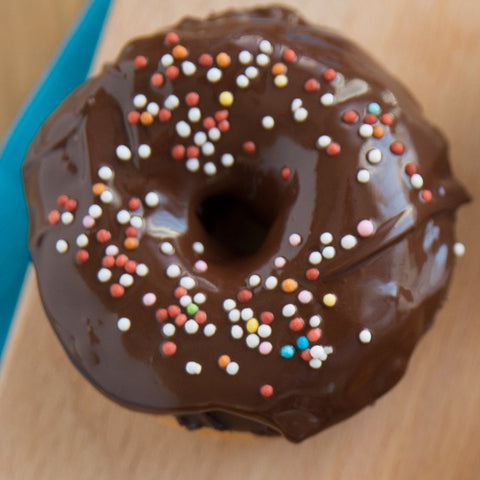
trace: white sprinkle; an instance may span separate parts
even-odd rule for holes
[[[325,232],[320,235],[320,242],[325,245],[326,245],[330,244],[333,240],[333,235],[329,232]]]
[[[198,159],[196,158],[189,158],[185,163],[186,168],[191,172],[195,172],[199,170],[200,166],[200,163]]]
[[[200,121],[201,119],[201,110],[197,107],[193,107],[188,110],[188,118],[191,122],[196,123]]]
[[[236,77],[236,83],[238,87],[244,89],[248,87],[250,82],[247,76],[242,74],[241,74]]]
[[[357,245],[357,241],[356,237],[350,234],[344,235],[341,239],[340,243],[342,248],[346,250],[349,250],[353,248]]]
[[[61,220],[64,225],[68,225],[72,223],[74,219],[74,215],[70,212],[69,213],[68,211],[61,214]]]
[[[284,88],[288,83],[288,78],[287,76],[283,74],[280,74],[274,77],[274,83],[276,87],[280,88]]]
[[[197,260],[194,264],[194,269],[200,272],[206,272],[208,269],[208,265],[205,261],[201,260]]]
[[[76,239],[76,243],[78,247],[82,248],[86,247],[89,243],[89,239],[88,239],[87,235],[83,234],[79,234]]]
[[[110,280],[112,276],[112,272],[109,269],[105,268],[101,268],[97,273],[97,278],[100,282],[104,283],[109,281]]]
[[[456,242],[453,247],[453,251],[455,256],[460,257],[464,256],[466,249],[464,244],[460,242]]]
[[[132,155],[130,149],[125,145],[118,145],[116,148],[116,154],[117,158],[123,161],[127,161],[130,160]]]
[[[128,331],[131,327],[131,320],[126,317],[122,317],[118,319],[117,323],[117,327],[120,331],[124,332]]]
[[[322,317],[319,315],[314,315],[310,317],[309,321],[309,325],[313,328],[319,327],[320,323],[321,325]]]
[[[332,354],[333,352],[333,347],[329,346],[325,346],[324,349],[325,353],[328,355]]]
[[[155,192],[148,192],[145,196],[145,202],[147,206],[152,208],[158,206],[160,199],[159,195]]]
[[[246,339],[245,340],[248,347],[252,349],[256,348],[259,344],[260,343],[260,339],[258,335],[254,333],[247,335]]]
[[[238,59],[240,63],[245,65],[251,63],[252,59],[253,61],[253,56],[250,52],[246,50],[241,50],[238,55]]]
[[[287,304],[283,306],[282,311],[283,316],[287,317],[291,317],[296,314],[297,309],[295,305],[293,304]]]
[[[212,162],[208,162],[204,164],[203,169],[205,174],[209,176],[214,176],[217,172],[217,170],[215,164]]]
[[[193,361],[190,361],[186,363],[185,368],[186,372],[191,375],[198,375],[200,374],[202,370],[202,366],[198,363]]]
[[[319,345],[315,345],[310,349],[310,353],[313,358],[319,359],[323,361],[324,360],[326,360],[327,356],[325,352],[323,347]]]
[[[286,259],[283,257],[279,256],[274,259],[274,263],[275,267],[279,268],[279,269],[283,268],[286,264]]]
[[[269,116],[264,116],[262,119],[262,125],[265,129],[269,130],[273,128],[275,124],[273,117]]]
[[[148,112],[154,116],[158,115],[160,109],[159,105],[155,102],[151,102],[147,105],[146,109]]]
[[[212,337],[216,332],[216,327],[214,324],[210,323],[208,324],[206,324],[203,330],[204,335],[207,337]]]
[[[222,165],[227,168],[231,167],[234,163],[234,157],[230,153],[226,153],[222,155],[221,160]]]
[[[215,67],[213,67],[208,70],[206,75],[209,82],[214,83],[219,82],[222,77],[222,71]]]
[[[149,145],[145,144],[141,144],[138,148],[138,154],[140,158],[146,159],[150,157],[151,155],[151,148]]]
[[[297,109],[296,109],[294,113],[294,120],[297,122],[302,122],[306,120],[308,116],[308,112],[305,108],[301,107]]]
[[[370,174],[367,169],[362,169],[358,171],[357,176],[357,181],[361,183],[368,183],[370,179]]]
[[[299,109],[303,105],[303,101],[299,98],[296,98],[292,100],[291,105],[291,111],[294,112]]]
[[[201,148],[203,155],[208,156],[210,156],[214,154],[215,152],[215,148],[213,144],[213,143],[207,141],[207,142],[204,143]]]
[[[208,130],[208,137],[213,141],[218,141],[221,137],[221,132],[218,128],[214,127],[213,127]]]
[[[163,334],[168,337],[172,337],[175,333],[176,329],[175,325],[171,323],[168,323],[163,326],[162,331]]]
[[[369,329],[365,328],[359,334],[359,339],[361,343],[367,344],[371,342],[372,337],[371,333]]]
[[[246,68],[245,72],[246,76],[250,79],[253,79],[257,77],[259,72],[257,68],[253,66],[250,66]]]
[[[291,246],[297,246],[301,244],[302,242],[302,236],[297,233],[292,233],[289,237],[289,242]]]
[[[191,319],[190,319],[186,321],[184,325],[184,330],[189,334],[193,334],[197,333],[198,329],[199,329],[199,325],[195,320]]]
[[[269,64],[270,63],[270,59],[266,54],[262,53],[260,54],[258,54],[256,58],[256,63],[260,66],[265,66]]]
[[[118,212],[116,216],[118,224],[119,223],[123,225],[124,225],[129,223],[131,217],[129,212],[127,210],[123,209],[119,211]]]
[[[151,292],[147,292],[149,293],[144,294],[142,298],[142,303],[146,306],[151,306],[156,302],[157,298],[155,294]]]
[[[102,202],[106,204],[110,204],[113,200],[113,193],[109,190],[104,190],[99,197]]]
[[[189,290],[195,287],[196,283],[194,279],[194,278],[187,276],[180,278],[180,285],[186,289]]]
[[[183,121],[179,121],[176,125],[176,129],[177,133],[180,137],[185,138],[189,137],[191,133],[191,129],[189,124],[186,122],[182,120]]]
[[[69,247],[68,242],[63,239],[59,239],[56,243],[55,247],[56,247],[57,252],[62,254],[67,252]]]
[[[180,297],[179,302],[180,305],[185,308],[192,303],[192,299],[191,296],[187,295],[184,295]]]
[[[148,267],[145,264],[141,263],[137,265],[136,270],[136,274],[141,277],[143,277],[147,275],[149,271]]]
[[[236,304],[235,300],[228,298],[223,301],[223,308],[225,311],[229,311],[233,310],[236,306]]]
[[[200,146],[204,145],[207,140],[207,136],[205,132],[201,131],[195,133],[193,138],[196,145],[200,147]]]
[[[114,256],[118,255],[119,251],[119,249],[116,245],[112,244],[109,244],[105,249],[105,254],[109,256]]]
[[[228,313],[228,317],[231,322],[235,322],[239,321],[241,317],[240,312],[241,311],[237,309],[233,309]]]
[[[253,318],[254,313],[252,309],[250,308],[245,308],[241,310],[241,316],[242,320],[247,321]]]
[[[226,367],[225,369],[228,374],[233,376],[237,374],[239,370],[239,364],[236,362],[229,362]]]
[[[332,140],[330,136],[324,135],[322,135],[317,139],[316,144],[317,148],[321,149],[325,148],[329,146]]]
[[[315,265],[316,265],[320,264],[322,260],[322,256],[320,252],[318,251],[314,251],[312,252],[311,252],[308,258],[310,264]]]
[[[322,365],[322,361],[319,359],[312,358],[309,362],[309,366],[314,369],[319,369]]]
[[[176,264],[172,264],[168,266],[166,270],[166,275],[170,278],[176,278],[181,275],[181,270],[179,266]]]
[[[334,104],[335,102],[335,98],[333,94],[331,93],[325,93],[325,94],[321,96],[320,101],[321,102],[323,106],[330,106]]]
[[[191,76],[195,74],[196,72],[196,67],[194,63],[189,61],[183,61],[181,65],[183,73],[187,76]]]
[[[175,250],[173,246],[170,242],[163,242],[160,246],[160,251],[166,255],[173,255],[175,252]]]
[[[199,243],[198,241],[193,243],[192,248],[197,254],[203,254],[204,252],[204,246],[200,241]]]
[[[109,180],[113,177],[113,173],[112,169],[107,166],[102,166],[104,167],[99,168],[98,172],[98,176],[103,180],[105,181]]]
[[[250,287],[254,287],[258,286],[261,282],[261,278],[259,275],[255,274],[254,274],[250,276],[248,280],[248,283]]]
[[[372,136],[373,134],[373,127],[369,124],[362,124],[359,128],[358,132],[361,137],[364,138],[368,138]]]
[[[271,290],[275,289],[278,284],[278,280],[277,278],[273,276],[270,276],[266,278],[265,283],[265,288],[269,290]]]
[[[422,177],[420,174],[414,173],[410,178],[410,182],[413,188],[418,189],[422,188],[424,182]]]
[[[130,222],[131,225],[136,228],[139,229],[143,227],[143,221],[142,217],[138,216],[139,215],[135,215],[131,217]]]
[[[273,52],[273,47],[271,43],[267,40],[264,39],[259,43],[259,47],[260,51],[266,54],[271,55]]]
[[[120,275],[119,282],[120,284],[125,287],[129,287],[134,284],[134,280],[133,276],[127,273]]]
[[[167,96],[164,102],[165,109],[166,108],[172,110],[176,109],[179,106],[180,102],[177,96],[171,94]]]
[[[322,254],[324,258],[329,259],[331,259],[335,257],[336,253],[336,251],[334,247],[332,246],[327,246],[322,250]]]
[[[136,108],[141,108],[145,107],[147,103],[147,99],[145,95],[141,94],[136,94],[133,99],[133,103]]]
[[[231,336],[236,339],[239,339],[243,337],[243,329],[238,325],[233,325],[231,328]]]
[[[370,163],[375,164],[377,164],[381,162],[382,158],[382,152],[378,148],[374,148],[370,150],[369,150],[367,154],[367,159]]]
[[[303,290],[299,292],[297,297],[300,303],[305,304],[306,304],[310,303],[313,299],[313,295],[310,291],[306,290]]]
[[[206,302],[206,296],[204,293],[200,292],[199,292],[195,294],[193,298],[194,303],[200,305]]]
[[[171,54],[167,53],[168,54],[164,54],[161,58],[160,61],[162,65],[162,66],[167,67],[173,64],[174,60],[173,56]]]
[[[262,338],[267,338],[271,335],[272,331],[272,327],[271,329],[270,325],[265,324],[262,324],[258,327],[257,332],[257,334]]]

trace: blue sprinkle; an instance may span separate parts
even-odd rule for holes
[[[293,346],[291,345],[285,345],[281,347],[280,352],[281,356],[285,358],[291,358],[294,356],[295,350]]]
[[[381,110],[381,108],[379,104],[375,102],[373,102],[368,105],[367,109],[369,113],[377,115],[380,114]]]
[[[309,341],[307,337],[305,336],[300,336],[297,340],[296,342],[298,349],[303,350],[304,350],[309,347]]]

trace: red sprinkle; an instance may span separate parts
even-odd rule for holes
[[[306,349],[301,352],[301,357],[303,360],[308,362],[309,361],[313,358],[310,352],[310,349]]]
[[[181,311],[179,306],[177,305],[170,305],[168,308],[168,313],[171,318],[174,318],[179,315]]]
[[[328,68],[323,74],[324,77],[326,81],[330,82],[334,80],[335,79],[337,75],[336,71],[332,68]]]
[[[136,272],[137,264],[136,262],[132,260],[128,260],[124,267],[125,271],[128,273],[132,274]]]
[[[411,176],[416,173],[417,173],[417,169],[416,165],[412,163],[408,163],[405,168],[405,173],[406,171],[407,175]]]
[[[186,295],[187,291],[184,287],[180,286],[175,289],[174,294],[176,298],[179,298],[185,295]]]
[[[311,268],[306,271],[306,278],[309,280],[313,281],[318,279],[319,277],[319,270],[316,268]]]
[[[304,85],[304,89],[308,92],[314,92],[319,90],[320,88],[320,84],[317,79],[311,78],[307,80]]]
[[[394,118],[391,114],[387,113],[386,113],[381,116],[381,122],[385,125],[390,126],[392,125],[394,121]]]
[[[290,49],[288,49],[284,51],[283,56],[283,60],[288,63],[292,63],[296,61],[297,57],[297,56],[294,50]]]
[[[135,227],[131,226],[128,226],[126,230],[126,236],[129,237],[137,237],[138,235],[138,231]]]
[[[106,268],[112,268],[115,264],[115,258],[112,256],[104,256],[102,259],[102,266]]]
[[[127,255],[123,254],[121,254],[117,256],[115,260],[115,265],[118,267],[123,268],[126,264],[128,262],[128,258]]]
[[[240,302],[244,303],[250,301],[253,295],[251,291],[247,289],[243,289],[238,293],[237,297]]]
[[[185,314],[181,313],[176,316],[174,321],[177,326],[179,327],[183,326],[186,322],[187,321],[187,317]]]
[[[185,156],[185,147],[182,145],[175,145],[172,149],[171,153],[173,158],[176,160],[182,160]]]
[[[191,145],[187,147],[186,153],[188,158],[198,158],[200,151],[198,147],[194,145]]]
[[[76,260],[80,263],[84,263],[89,259],[89,255],[88,251],[84,249],[80,249],[76,254]]]
[[[199,64],[204,67],[208,67],[212,65],[213,61],[213,59],[211,55],[204,53],[202,54],[201,54],[198,60]]]
[[[299,331],[303,329],[305,323],[303,319],[299,317],[296,317],[289,322],[289,328],[294,331]]]
[[[289,179],[291,175],[291,171],[290,168],[286,167],[285,167],[283,168],[282,169],[280,173],[282,178],[282,179],[287,180]]]
[[[69,199],[69,196],[64,194],[62,195],[60,195],[57,199],[57,204],[62,207],[64,207],[66,203]]]
[[[216,123],[214,118],[210,116],[208,117],[207,117],[203,120],[203,124],[206,129],[209,129],[215,127]]]
[[[168,318],[168,313],[167,309],[163,308],[161,308],[157,310],[155,314],[158,321],[163,322],[167,320]]]
[[[218,122],[225,120],[229,117],[229,111],[225,109],[215,112],[215,120]]]
[[[140,120],[140,113],[137,111],[132,111],[128,113],[127,118],[128,122],[131,124],[137,124]]]
[[[265,311],[260,314],[260,319],[263,323],[267,324],[271,324],[273,322],[274,318],[273,312]]]
[[[74,212],[77,208],[78,203],[76,200],[69,198],[66,202],[64,206],[66,210],[70,212]]]
[[[152,75],[150,80],[152,85],[155,87],[161,87],[164,83],[164,76],[160,73],[157,72]]]
[[[190,92],[186,94],[185,99],[186,104],[191,107],[198,105],[199,101],[199,94],[196,92]]]
[[[352,124],[359,120],[359,116],[357,112],[353,110],[347,110],[342,116],[342,120],[346,123]]]
[[[165,74],[168,79],[173,80],[177,78],[179,74],[179,70],[177,66],[171,65],[166,70]]]
[[[327,154],[331,156],[334,156],[340,153],[341,149],[340,145],[338,143],[334,142],[333,142],[329,144],[326,149]]]
[[[205,323],[207,319],[207,315],[205,311],[200,310],[198,311],[197,311],[194,317],[195,321],[200,325]]]
[[[129,209],[132,210],[137,210],[140,208],[141,204],[140,200],[138,198],[134,197],[133,197],[129,200],[128,205]]]
[[[177,44],[180,40],[179,36],[176,32],[170,31],[172,32],[168,32],[165,37],[165,43],[168,45],[172,45]]]
[[[169,121],[172,115],[171,111],[165,108],[161,108],[158,115],[160,121],[162,122],[166,122]]]
[[[146,57],[141,55],[134,58],[134,64],[137,69],[143,68],[146,66],[148,62]]]
[[[230,124],[228,120],[223,120],[219,122],[218,125],[219,130],[223,133],[228,131],[230,128]]]
[[[307,334],[307,337],[310,342],[314,342],[318,341],[321,337],[322,333],[320,328],[311,328]]]
[[[111,235],[109,231],[105,229],[101,229],[97,232],[96,236],[97,240],[101,243],[105,243],[109,241],[111,239]]]
[[[403,154],[405,150],[404,146],[401,142],[397,141],[394,141],[390,146],[390,148],[391,152],[397,155],[401,155]]]
[[[252,141],[245,141],[243,145],[243,149],[247,154],[251,154],[255,153],[256,149],[256,146],[254,142]]]
[[[423,201],[424,201],[427,203],[429,203],[432,199],[432,192],[429,190],[422,190],[420,194]]]
[[[110,289],[110,293],[112,297],[117,298],[121,297],[124,295],[125,291],[124,287],[121,285],[117,283],[115,283],[111,285]]]
[[[161,348],[162,348],[162,352],[167,356],[171,356],[175,354],[177,349],[177,347],[175,343],[171,341],[168,341],[164,343],[163,344]]]
[[[366,114],[364,118],[364,123],[371,124],[369,125],[375,124],[378,120],[377,116],[373,114]]]
[[[47,218],[48,218],[48,222],[53,225],[58,223],[60,221],[61,215],[59,211],[57,210],[53,210],[51,211],[50,211]]]
[[[268,398],[272,396],[274,392],[274,390],[272,386],[268,384],[265,384],[260,387],[260,393],[263,397]]]

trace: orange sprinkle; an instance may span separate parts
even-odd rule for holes
[[[291,293],[295,291],[297,289],[298,285],[298,283],[293,279],[289,278],[289,279],[284,280],[281,285],[283,291],[287,293]]]
[[[152,114],[149,112],[145,111],[141,113],[140,120],[140,121],[142,124],[147,126],[152,124],[154,120],[154,118]]]
[[[124,243],[124,247],[128,250],[133,250],[137,248],[138,246],[138,241],[136,238],[132,237],[129,237],[125,239]]]
[[[229,356],[225,354],[223,355],[221,355],[218,359],[218,365],[222,368],[227,368],[225,367],[229,364],[231,360]]]
[[[187,48],[182,45],[176,45],[172,50],[172,55],[177,59],[183,59],[187,57],[188,56],[188,52]]]
[[[231,58],[230,57],[227,53],[223,52],[220,52],[216,57],[216,61],[219,66],[223,68],[224,68],[229,66],[231,62]]]
[[[278,75],[286,73],[286,69],[287,71],[285,64],[278,62],[273,65],[271,70],[273,75]]]
[[[94,194],[94,195],[98,196],[105,191],[106,187],[103,183],[97,183],[93,185],[92,190]]]
[[[380,126],[376,126],[374,127],[373,128],[373,136],[376,138],[382,138],[384,134],[384,131],[382,127]]]

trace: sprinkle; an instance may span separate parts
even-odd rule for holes
[[[125,287],[130,287],[135,282],[131,274],[125,273],[120,276],[119,281],[120,284]]]
[[[140,216],[136,215],[131,217],[130,224],[134,227],[138,229],[142,228],[143,224],[143,220]]]
[[[208,156],[210,156],[214,154],[215,152],[215,148],[212,142],[205,142],[201,147],[203,155]]]
[[[269,116],[264,116],[262,119],[262,125],[265,129],[269,130],[273,128],[275,124],[273,117]]]
[[[133,105],[137,108],[142,108],[146,106],[147,102],[147,98],[145,95],[141,94],[138,94],[134,96],[133,101]]]
[[[118,319],[117,323],[117,327],[120,331],[124,332],[128,331],[131,327],[131,322],[129,318],[126,317],[122,317]]]
[[[159,114],[160,109],[159,105],[155,102],[150,102],[147,106],[147,111],[153,115],[155,116]]]
[[[61,220],[64,225],[68,225],[72,223],[74,219],[74,217],[72,213],[67,211],[61,214]]]
[[[250,287],[254,287],[258,286],[261,282],[261,277],[255,273],[248,278],[248,283]]]
[[[314,281],[318,279],[320,274],[319,270],[315,268],[311,268],[306,271],[306,278],[309,280]]]
[[[372,136],[373,134],[373,128],[371,125],[367,124],[362,124],[359,128],[358,132],[361,137],[363,138],[367,138]]]
[[[303,101],[299,98],[294,98],[291,103],[291,111],[294,112],[301,107],[302,107],[303,103]]]
[[[279,88],[283,88],[287,86],[288,82],[288,78],[286,75],[282,74],[281,74],[274,77],[274,82],[275,86]]]
[[[101,193],[100,198],[100,199],[103,203],[108,204],[112,202],[113,200],[113,193],[109,190],[105,190]],[[68,213],[67,211],[66,213]],[[73,217],[72,218],[73,220]]]
[[[357,181],[360,183],[368,183],[370,179],[370,174],[367,169],[362,169],[357,172]]]
[[[429,190],[425,189],[420,192],[420,196],[423,201],[427,203],[431,202],[431,201],[433,197],[432,192]]]
[[[104,229],[100,229],[96,234],[96,237],[99,243],[104,243],[108,242],[111,238],[111,234],[108,230]]]
[[[376,138],[382,138],[384,135],[384,131],[382,127],[377,125],[373,127],[373,136]]]
[[[194,123],[196,123],[200,121],[201,119],[201,112],[199,108],[195,107],[191,108],[190,108],[187,115],[189,120]]]
[[[110,257],[114,257],[119,254],[119,249],[116,245],[112,244],[110,245],[108,245],[105,249],[105,254]]]
[[[367,344],[371,342],[372,337],[371,332],[369,329],[365,328],[366,329],[361,330],[359,334],[359,339],[361,343]]]
[[[271,55],[273,52],[273,47],[271,43],[267,40],[264,39],[259,43],[259,47],[260,51],[266,54]]]
[[[301,244],[302,242],[302,237],[298,233],[294,233],[289,236],[289,242],[291,246],[297,246]]]
[[[180,102],[177,96],[176,96],[172,94],[168,95],[164,101],[164,106],[169,109],[172,110],[176,109],[179,106]]]
[[[154,120],[154,118],[152,114],[146,111],[140,115],[140,121],[143,125],[147,126],[152,124]]]
[[[299,331],[303,329],[305,324],[303,319],[300,317],[296,317],[289,322],[289,328],[293,331]]]
[[[265,355],[267,355],[271,353],[273,349],[273,346],[271,342],[267,341],[264,341],[260,343],[258,349],[260,354]]]
[[[220,356],[219,357],[217,361],[218,365],[222,368],[225,368],[231,361],[231,359],[228,355],[224,354]]]
[[[185,325],[187,321],[187,317],[185,314],[181,313],[176,316],[174,321],[176,326],[180,328],[184,326]],[[191,332],[186,332],[189,333],[196,333],[193,331]],[[190,328],[194,328],[196,327],[192,327]]]
[[[453,251],[455,256],[458,257],[463,257],[465,253],[466,249],[464,244],[460,242],[456,242],[453,247]]]
[[[217,329],[215,325],[211,323],[208,324],[204,326],[203,332],[206,337],[211,337],[214,335],[215,335]]]
[[[175,325],[171,323],[168,323],[163,326],[162,331],[163,334],[168,337],[172,337],[175,333],[176,329]]]
[[[273,312],[265,311],[261,313],[260,318],[262,322],[266,324],[270,324],[273,322],[274,318]]]
[[[175,264],[172,264],[167,267],[166,272],[167,277],[171,278],[175,278],[179,277],[181,273],[181,269],[179,265]]]
[[[283,167],[280,173],[282,179],[287,180],[289,179],[291,175],[291,170],[287,167]]]
[[[407,174],[407,175],[411,176],[416,173],[417,173],[417,169],[416,165],[412,163],[408,163],[405,167],[405,171]]]
[[[236,77],[236,83],[238,87],[244,89],[248,87],[250,82],[249,81],[248,77],[245,75],[241,74]]]
[[[190,319],[186,321],[184,325],[184,330],[189,334],[193,334],[197,333],[198,329],[199,329],[199,325],[195,320],[191,319]]]
[[[136,270],[136,274],[141,277],[143,277],[147,275],[149,271],[147,266],[145,264],[141,263],[137,265]]]
[[[230,107],[234,102],[234,98],[233,94],[229,91],[224,91],[219,94],[218,100],[219,99],[220,104],[225,107]]]
[[[281,257],[276,257],[274,260],[274,264],[276,268],[283,268],[286,264],[286,260],[285,258],[280,256]]]
[[[376,116],[376,115],[371,114],[367,114],[364,118],[363,120],[365,124],[366,123],[371,125],[375,124],[378,120]]]
[[[309,366],[314,369],[319,369],[322,365],[322,361],[319,359],[311,359],[309,362]]]
[[[152,192],[148,192],[145,196],[145,202],[147,206],[152,208],[158,206],[160,202],[160,196],[155,192],[150,191]]]
[[[297,309],[295,305],[293,304],[287,304],[283,306],[282,311],[283,316],[289,318],[287,317],[291,317],[296,314]]]
[[[273,276],[270,276],[266,278],[265,283],[265,288],[269,290],[271,290],[275,289],[278,283],[278,279],[277,278]]]
[[[391,126],[393,123],[394,119],[392,115],[387,113],[386,113],[381,116],[381,121],[384,125]]]
[[[297,348],[301,350],[304,350],[309,347],[310,342],[306,336],[301,336],[297,338],[296,345],[297,343]]]
[[[324,361],[327,359],[327,354],[325,351],[324,347],[323,347],[319,345],[315,345],[310,349],[310,353],[312,357],[312,358],[317,359]]]
[[[352,124],[359,120],[359,116],[357,112],[353,110],[348,110],[344,112],[342,116],[342,119],[345,123]]]
[[[164,85],[164,76],[160,73],[156,72],[151,76],[150,81],[153,86],[158,88]]]
[[[342,248],[346,250],[349,250],[353,248],[357,245],[357,240],[354,235],[348,234],[344,236],[341,239],[340,243]]]
[[[335,294],[331,293],[328,293],[324,295],[322,300],[324,305],[328,307],[334,307],[337,302],[337,298]]]
[[[194,279],[191,277],[187,276],[180,278],[180,285],[186,289],[189,290],[195,287],[196,283]],[[172,247],[173,253],[174,251],[173,246],[170,245],[172,244],[168,244]],[[168,242],[163,242],[166,243],[170,243]]]
[[[205,303],[206,299],[206,295],[204,293],[200,292],[199,292],[194,295],[193,299],[196,304],[201,304]]]
[[[115,261],[115,265],[118,267],[124,267],[128,261],[128,257],[126,255],[122,254],[118,256]]]
[[[212,83],[216,83],[221,80],[222,76],[222,71],[215,67],[211,67],[207,72],[206,77],[207,75],[207,80]]]
[[[172,115],[171,111],[170,110],[166,108],[162,108],[159,112],[159,114],[158,116],[161,122],[165,122],[169,121]]]
[[[115,298],[119,298],[123,296],[125,292],[125,290],[123,286],[117,283],[115,283],[110,286],[110,292],[111,296]]]
[[[213,128],[215,125],[215,121],[214,117],[211,116],[204,118],[203,123],[204,127],[207,129]]]
[[[161,349],[162,353],[167,356],[171,356],[175,354],[177,349],[177,347],[175,343],[171,341],[167,341],[162,344]]]
[[[309,330],[307,334],[307,337],[310,342],[316,342],[320,339],[322,334],[321,329],[317,328],[313,328]]]
[[[145,294],[144,294],[142,298],[142,303],[146,306],[151,306],[155,303],[157,298],[156,299],[156,295],[150,292]]]
[[[63,195],[58,196],[57,201],[58,206],[63,207],[65,207],[66,204],[69,199],[68,195],[63,194]]]
[[[313,299],[313,295],[310,291],[306,290],[301,290],[303,291],[300,291],[297,297],[300,303],[305,304],[306,304],[310,303]]]
[[[238,59],[241,64],[246,65],[252,62],[253,58],[253,56],[250,52],[246,50],[241,50],[238,55]]]
[[[189,124],[186,122],[182,120],[183,121],[179,121],[176,125],[176,128],[177,134],[181,137],[185,138],[189,137],[191,133],[191,129]]]
[[[191,76],[195,74],[197,69],[194,63],[193,63],[189,61],[185,61],[181,63],[182,72],[187,76]]]
[[[301,107],[294,111],[294,120],[297,122],[302,122],[306,120],[308,116],[308,112],[305,108]]]
[[[87,235],[83,234],[79,234],[76,239],[76,243],[78,247],[82,248],[86,247],[89,243],[89,239],[88,239]]]
[[[332,141],[330,137],[326,135],[322,135],[317,139],[316,144],[317,148],[322,149],[328,147]]]
[[[326,246],[322,251],[322,256],[327,259],[331,259],[335,257],[336,253],[336,251],[334,247],[332,246]]]
[[[253,66],[250,66],[246,68],[245,72],[246,76],[250,79],[253,79],[257,77],[259,72],[257,68]]]
[[[127,161],[130,160],[132,155],[130,150],[127,146],[123,145],[118,145],[116,148],[116,154],[117,158],[123,161]]]
[[[423,185],[423,180],[422,176],[416,173],[411,176],[410,181],[411,185],[416,189],[421,189]]]
[[[202,368],[201,364],[193,361],[190,361],[185,364],[185,369],[188,374],[193,375],[198,375],[202,372]]]
[[[328,69],[324,71],[323,76],[326,81],[331,82],[335,79],[337,75],[336,71],[332,68],[328,68]]]
[[[319,90],[320,88],[320,84],[317,79],[311,78],[304,83],[304,89],[308,92],[314,92]]]
[[[390,146],[390,151],[396,155],[401,155],[403,154],[405,149],[404,145],[400,142],[398,141],[394,141]]]
[[[309,320],[309,324],[312,328],[316,328],[317,327],[321,324],[322,318],[320,315],[312,315]]]
[[[265,66],[269,64],[270,63],[270,59],[266,54],[262,53],[260,54],[258,54],[256,58],[256,63],[260,66]]]
[[[320,264],[322,260],[322,256],[320,252],[318,251],[314,251],[309,254],[308,260],[312,265],[316,265]]]
[[[256,149],[256,146],[254,142],[252,141],[247,141],[243,143],[243,149],[247,154],[251,154],[255,153]]]
[[[97,173],[98,173],[98,175],[102,180],[107,181],[113,178],[113,173],[112,169],[106,166],[101,166],[103,167],[100,167]]]
[[[258,320],[254,318],[250,318],[246,323],[246,328],[249,333],[256,333],[258,328],[259,324]]]
[[[252,349],[257,348],[260,342],[260,340],[259,336],[254,333],[252,333],[248,335],[247,336],[245,340],[245,341],[248,347]]]
[[[237,297],[240,302],[245,303],[251,300],[251,299],[253,295],[251,291],[247,289],[243,289],[238,293]]]
[[[226,367],[226,371],[229,375],[233,375],[232,376],[237,374],[239,370],[239,364],[235,362],[230,362]]]
[[[290,279],[286,279],[281,283],[281,287],[283,291],[287,293],[291,293],[295,291],[298,287],[298,283],[293,279],[289,278]]]
[[[333,235],[329,232],[325,232],[320,235],[320,242],[325,245],[329,245],[333,240]]]
[[[105,268],[101,268],[97,273],[97,279],[102,283],[108,282],[111,278],[112,277],[112,273],[109,269]]]
[[[174,45],[178,43],[180,39],[178,34],[175,32],[171,31],[167,33],[165,37],[165,43],[169,45]]]
[[[172,157],[176,160],[181,160],[184,158],[186,149],[185,148],[183,145],[174,145],[171,151]]]
[[[370,163],[375,164],[377,164],[381,162],[382,158],[382,151],[376,148],[373,148],[367,152],[367,159]]]
[[[243,328],[238,325],[233,325],[231,328],[231,336],[236,339],[239,339],[243,337]]]
[[[287,358],[288,359],[293,357],[295,353],[295,350],[293,346],[291,345],[283,345],[280,350],[280,354],[283,358]]]
[[[194,269],[198,271],[203,273],[203,272],[207,271],[208,267],[207,263],[205,261],[201,260],[197,260],[194,265]]]
[[[58,253],[62,254],[67,252],[69,247],[68,243],[64,239],[60,239],[56,242],[55,247]]]
[[[330,106],[334,104],[335,102],[335,98],[333,94],[331,93],[325,93],[325,94],[321,96],[320,101],[321,102],[323,106]]]
[[[279,62],[277,62],[272,66],[271,71],[273,75],[285,74],[287,72],[287,68],[283,63]]]
[[[296,61],[297,57],[297,56],[294,50],[290,49],[286,49],[284,52],[282,57],[284,61],[288,63],[292,63]]]
[[[210,67],[213,63],[213,57],[210,55],[206,53],[204,53],[200,55],[198,61],[201,66],[206,67]]]
[[[175,250],[173,246],[170,242],[163,242],[160,246],[160,250],[166,255],[173,255],[175,252]]]
[[[193,303],[190,303],[186,306],[187,315],[194,315],[199,311],[199,307]],[[189,297],[190,302],[191,302],[191,298],[188,296],[186,297]],[[183,307],[183,302],[182,305]]]
[[[333,156],[334,156],[340,153],[341,149],[340,145],[338,143],[334,142],[333,142],[329,145],[327,146],[326,151],[328,155]]]
[[[144,68],[147,64],[148,62],[146,57],[144,56],[138,55],[140,56],[135,57],[134,62],[134,64],[137,69]]]
[[[192,250],[198,254],[203,254],[204,252],[204,246],[201,242],[197,241],[192,244]]]
[[[272,333],[272,329],[269,325],[265,324],[262,324],[258,326],[256,333],[262,338],[266,338],[270,337],[271,333]]]

